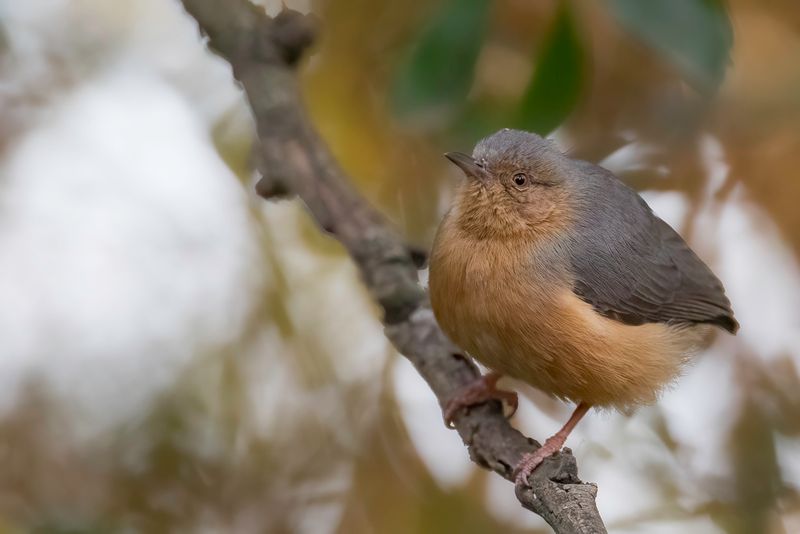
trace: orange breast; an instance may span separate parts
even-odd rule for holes
[[[557,262],[541,260],[532,246],[508,240],[474,240],[460,232],[452,222],[445,221],[437,237],[431,258],[429,283],[432,306],[442,328],[454,342],[489,368],[522,380],[550,394],[575,401],[623,409],[654,401],[658,393],[678,375],[682,365],[700,341],[700,332],[654,324],[631,326],[601,316],[571,292],[572,282],[566,269]]]

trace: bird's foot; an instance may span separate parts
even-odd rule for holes
[[[566,440],[566,436],[557,434],[547,439],[543,445],[535,451],[524,455],[515,469],[515,485],[519,487],[524,487],[528,486],[528,478],[539,465],[547,458],[555,454],[561,450]]]
[[[445,406],[444,411],[444,417],[445,423],[448,427],[452,427],[456,414],[462,409],[467,408],[494,399],[500,400],[511,407],[510,417],[516,412],[518,405],[518,398],[516,393],[509,391],[497,389],[496,384],[502,375],[495,372],[491,372],[481,376],[471,383],[459,390],[454,397],[449,400]]]
[[[542,446],[534,452],[524,455],[515,469],[515,485],[519,488],[528,486],[528,478],[539,465],[547,458],[560,451],[571,432],[588,411],[591,406],[587,403],[581,401],[575,409],[569,419],[561,429],[555,434],[546,440]]]

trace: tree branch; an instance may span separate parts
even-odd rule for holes
[[[187,12],[196,19],[211,48],[231,63],[235,78],[242,84],[257,124],[260,165],[263,176],[256,189],[265,199],[285,192],[299,196],[322,229],[335,235],[357,263],[368,289],[384,311],[385,333],[399,352],[409,359],[432,389],[442,407],[460,389],[480,375],[476,365],[461,356],[439,328],[422,289],[411,254],[384,218],[357,194],[307,119],[299,93],[293,67],[313,38],[315,25],[310,18],[286,9],[273,19],[248,0],[181,0]],[[517,497],[524,507],[542,516],[557,533],[606,533],[595,504],[596,486],[579,481],[576,462],[569,449],[545,462],[530,478],[530,487],[517,489]],[[459,413],[454,423],[474,462],[513,481],[513,470],[523,455],[540,446],[509,425],[498,402],[493,401]]]

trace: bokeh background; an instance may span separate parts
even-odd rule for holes
[[[464,533],[549,531],[540,519],[520,508],[509,483],[472,465],[457,435],[444,427],[434,398],[409,364],[384,339],[376,310],[361,286],[353,266],[336,242],[319,234],[297,200],[266,204],[253,195],[252,120],[226,62],[206,52],[195,25],[175,0],[0,0],[0,532]],[[598,504],[611,532],[800,533],[800,178],[800,7],[796,0],[436,0],[288,0],[290,7],[317,14],[324,32],[299,70],[311,118],[359,189],[393,221],[411,244],[427,248],[460,176],[440,155],[447,150],[468,151],[479,137],[512,125],[550,135],[574,156],[601,163],[642,192],[655,211],[681,232],[724,281],[742,327],[738,337],[722,335],[658,404],[627,415],[593,412],[570,438],[584,479],[599,484]],[[524,396],[514,424],[533,437],[546,438],[565,420],[572,407],[512,383]],[[264,4],[274,14],[279,2]]]

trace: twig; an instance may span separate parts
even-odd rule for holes
[[[187,12],[196,19],[211,48],[231,63],[234,75],[244,88],[257,124],[260,165],[263,177],[256,190],[266,198],[287,192],[299,196],[322,229],[334,235],[353,257],[372,295],[384,310],[385,333],[397,349],[414,364],[436,395],[441,407],[462,387],[474,380],[480,372],[472,362],[464,358],[439,329],[418,279],[413,256],[383,217],[357,194],[307,119],[299,93],[293,67],[315,35],[313,19],[286,9],[273,19],[247,0],[181,0]],[[596,486],[579,481],[576,462],[568,448],[537,469],[529,480],[531,486],[516,492],[522,505],[543,517],[557,533],[606,533],[595,504]],[[509,425],[498,402],[490,402],[457,415],[454,423],[473,461],[513,481],[513,469],[523,455],[540,446]]]

